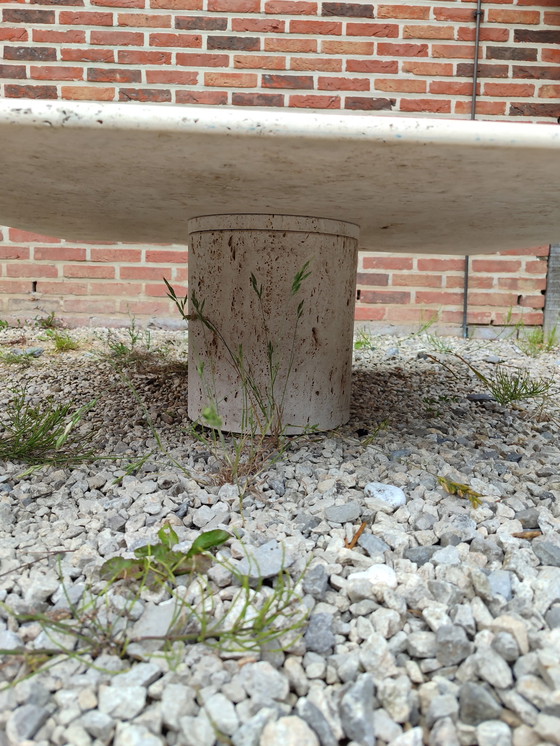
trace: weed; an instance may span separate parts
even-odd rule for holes
[[[47,329],[45,333],[45,337],[41,339],[51,340],[54,344],[55,350],[57,353],[61,353],[69,351],[78,350],[80,346],[78,342],[71,337],[67,332],[62,332],[55,329]]]
[[[62,326],[62,322],[55,318],[55,312],[53,311],[46,316],[42,317],[35,317],[35,326],[42,329],[55,329]]]
[[[18,614],[4,604],[0,606],[20,623],[38,622],[52,644],[48,648],[0,650],[0,655],[24,663],[27,669],[24,678],[65,657],[84,662],[95,669],[95,659],[104,652],[132,661],[138,654],[133,645],[141,645],[142,656],[165,655],[170,663],[181,657],[187,644],[204,643],[223,651],[256,653],[275,642],[279,651],[295,643],[308,616],[297,589],[301,578],[293,580],[282,569],[272,587],[252,582],[229,562],[209,552],[231,537],[226,531],[211,531],[199,535],[186,553],[176,550],[178,536],[169,525],[157,532],[160,543],[135,550],[136,559],[114,558],[103,565],[101,572],[108,580],[102,585],[89,583],[78,601],[74,603],[63,583],[67,607],[56,612]],[[139,634],[134,622],[137,617],[136,611],[145,591],[158,586],[170,608],[167,626],[161,633],[147,636]],[[217,588],[206,573],[213,562],[229,571],[237,590],[230,601],[221,601]],[[186,575],[186,582],[177,578]]]
[[[367,351],[375,349],[373,342],[372,337],[369,333],[366,328],[362,328],[357,331],[356,335],[356,339],[354,343],[354,349],[357,351]]]
[[[445,491],[449,494],[457,496],[468,500],[474,508],[478,508],[482,503],[482,494],[477,492],[472,488],[469,485],[453,481],[444,476],[436,475],[438,481]]]
[[[29,367],[35,358],[34,353],[24,352],[17,352],[0,350],[0,362],[5,364],[18,365],[24,367]]]
[[[136,321],[133,316],[129,327],[126,327],[125,331],[127,339],[123,340],[116,332],[110,330],[107,337],[107,342],[109,349],[109,353],[102,356],[106,359],[119,365],[124,367],[145,362],[153,355],[151,334],[149,330],[137,327]]]
[[[9,328],[9,324],[6,320],[0,319],[0,331],[4,330],[8,328]]]
[[[497,366],[493,374],[487,376],[460,355],[455,355],[481,380],[498,403],[504,405],[514,402],[532,399],[539,399],[543,401],[549,396],[554,381],[542,377],[534,378],[528,371],[510,370],[502,366]]]
[[[6,411],[6,418],[0,426],[4,431],[0,438],[0,459],[21,461],[31,464],[53,464],[62,465],[92,460],[95,456],[92,433],[79,433],[78,428],[84,416],[95,404],[96,399],[76,409],[72,403],[58,404],[50,398],[38,404],[32,404],[25,387],[15,387],[13,397]]]
[[[517,341],[517,346],[526,354],[532,357],[536,357],[541,354],[551,352],[558,347],[559,343],[557,328],[555,327],[548,333],[545,334],[543,327],[536,327],[524,335],[519,337]]]
[[[430,334],[426,334],[425,338],[429,345],[435,350],[441,354],[449,354],[453,353],[453,347],[449,339],[439,336]]]

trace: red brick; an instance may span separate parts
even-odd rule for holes
[[[546,271],[546,263],[541,261],[537,260],[535,261],[528,261],[525,263],[524,272],[532,274],[540,274]]]
[[[289,32],[294,34],[321,35],[341,35],[342,31],[342,23],[338,21],[323,21],[301,20],[290,20]]]
[[[341,100],[339,96],[313,95],[291,95],[289,101],[289,106],[297,108],[335,109],[340,108]]]
[[[133,27],[146,27],[171,28],[172,24],[172,16],[170,15],[134,13],[118,13],[118,26]]]
[[[145,280],[157,280],[163,282],[162,278],[165,277],[170,280],[172,271],[170,267],[152,267],[122,266],[120,269],[120,279]]]
[[[260,11],[260,0],[208,0],[208,10],[211,12],[248,13]]]
[[[373,4],[364,4],[345,2],[322,2],[322,16],[328,16],[357,17],[374,18],[374,8]]]
[[[560,99],[560,85],[543,85],[539,91],[539,98],[549,98]]]
[[[506,107],[506,102],[490,102],[477,100],[476,107],[477,113],[481,115],[492,115],[496,116],[505,115]],[[460,114],[470,114],[471,110],[471,103],[464,101],[455,101],[455,113]]]
[[[396,43],[383,43],[379,42],[377,46],[377,50],[378,54],[383,56],[385,55],[399,57],[424,57],[428,56],[428,44],[412,44],[404,43],[400,44]]]
[[[91,0],[92,5],[112,7],[121,8],[145,8],[145,0]]]
[[[147,65],[167,65],[171,64],[172,56],[171,52],[161,51],[144,51],[128,50],[118,50],[118,64],[124,64]]]
[[[346,62],[346,72],[364,72],[386,74],[398,74],[398,62],[394,61],[371,59],[348,59]]]
[[[63,246],[39,246],[34,249],[34,259],[37,261],[79,261],[77,262],[85,261],[87,252],[85,248],[79,248]]]
[[[263,74],[262,79],[262,87],[267,88],[294,89],[313,89],[314,85],[314,81],[312,76],[289,75],[269,74]]]
[[[432,47],[432,54],[434,58],[466,59],[470,59],[474,58],[474,47],[471,45],[466,45],[452,44],[448,45],[440,44],[434,44]]]
[[[417,263],[419,272],[420,271],[442,272],[441,273],[452,271],[463,271],[465,267],[465,262],[463,258],[445,258],[419,257]]]
[[[171,306],[171,302],[145,301],[126,301],[120,300],[120,310],[129,314],[136,315],[164,315],[170,313]]]
[[[286,29],[286,23],[284,20],[269,18],[265,19],[245,18],[234,18],[232,21],[232,31],[237,32],[268,33],[283,33]]]
[[[146,283],[144,291],[146,295],[153,297],[166,297],[168,292],[166,287],[163,283],[155,284]],[[180,297],[185,295],[187,291],[187,286],[180,287],[174,282],[174,289],[178,296]]]
[[[411,287],[423,287],[438,288],[442,286],[442,275],[438,274],[427,274],[419,272],[413,273],[415,272],[400,273],[394,272],[391,279],[391,285],[394,287],[402,286]]]
[[[158,9],[188,10],[202,10],[203,6],[203,0],[150,0],[150,7]]]
[[[346,96],[344,103],[344,109],[349,110],[375,111],[390,110],[395,106],[396,99],[392,98],[379,98],[352,96]]]
[[[318,90],[331,90],[335,91],[352,90],[366,91],[370,90],[370,82],[368,78],[355,78],[333,77],[320,77],[318,79]]]
[[[434,7],[434,18],[439,21],[443,21],[474,22],[474,17],[475,9],[470,7],[446,7],[442,8]]]
[[[146,262],[163,264],[176,263],[186,264],[188,261],[188,251],[184,250],[163,250],[160,249],[156,250],[146,250]]]
[[[405,79],[399,78],[392,79],[376,79],[374,86],[376,90],[403,92],[411,92],[426,93],[427,84],[426,81]]]
[[[361,272],[357,274],[357,285],[376,286],[387,286],[389,283],[389,274],[378,273],[368,272]]]
[[[82,86],[63,86],[61,89],[61,94],[63,99],[72,100],[78,100],[103,101],[101,100],[109,101],[114,100],[116,89],[112,87]]]
[[[232,95],[232,104],[235,106],[259,106],[280,107],[284,106],[284,94],[252,93],[238,93],[234,92]]]
[[[274,70],[285,69],[286,65],[286,58],[282,56],[262,55],[234,55],[234,67],[240,69],[263,69]],[[227,60],[225,64],[227,65]]]
[[[438,25],[405,25],[403,29],[403,38],[416,39],[454,39],[454,26]]]
[[[422,324],[426,323],[426,312],[424,309],[420,308],[402,306],[396,305],[398,306],[390,306],[386,309],[385,320],[391,322],[401,323],[405,322],[417,324]]]
[[[19,8],[13,9],[5,8],[3,12],[3,23],[40,24],[51,24],[55,22],[55,12],[51,10],[43,10],[24,8]]]
[[[451,113],[451,102],[446,100],[424,99],[401,99],[400,104],[400,110],[408,112],[422,112],[445,113]]]
[[[468,96],[472,95],[472,82],[439,81],[431,81],[429,88],[430,93],[441,95],[447,95],[458,96],[456,95]],[[477,92],[480,93],[480,83],[477,87]]]
[[[488,82],[484,84],[484,96],[515,98],[513,97],[534,96],[535,85],[526,84],[504,83],[494,83]]]
[[[406,291],[385,290],[362,290],[361,295],[361,302],[372,304],[402,304],[410,302],[410,293]]]
[[[66,296],[78,295],[83,296],[91,294],[87,283],[80,283],[70,282],[66,281],[55,282],[41,281],[37,283],[37,292],[46,295],[56,295],[63,298]]]
[[[513,25],[530,25],[539,24],[541,15],[539,11],[530,11],[503,9],[495,9],[489,8],[486,13],[485,20],[488,23],[501,23]]]
[[[258,78],[257,74],[245,73],[221,72],[208,72],[204,74],[204,82],[205,86],[218,87],[252,88],[257,86],[258,82]]]
[[[4,45],[4,60],[15,60],[22,61],[26,60],[33,61],[56,61],[57,57],[57,49],[50,47],[25,47],[13,46],[15,47]]]
[[[6,65],[0,64],[0,78],[15,79],[26,79],[26,69],[25,65]]]
[[[425,20],[429,18],[430,12],[430,6],[404,5],[385,5],[377,5],[377,18],[411,19]]]
[[[347,23],[346,30],[347,35],[352,36],[391,38],[397,38],[399,35],[400,27],[396,24],[390,24],[368,23],[363,22],[361,23]]]
[[[30,285],[28,281],[6,280],[0,278],[0,293],[9,295],[20,294],[29,294],[31,291]]]
[[[419,75],[432,76],[454,76],[454,68],[452,63],[413,61],[407,61],[402,62],[402,72]]]
[[[471,275],[469,278],[469,288],[486,289],[494,288],[494,277]],[[444,284],[446,288],[464,288],[464,276],[462,275],[445,275],[445,282]]]
[[[28,40],[28,35],[26,29],[16,28],[0,28],[0,41],[18,41],[23,42]]]
[[[355,310],[354,319],[360,321],[379,321],[385,318],[386,311],[385,307],[377,307],[356,305]]]
[[[334,58],[293,57],[290,60],[290,67],[292,70],[305,71],[340,72],[342,71],[342,60],[338,60]]]
[[[483,259],[473,258],[471,266],[473,272],[488,272],[498,274],[513,272],[518,272],[521,268],[521,261],[505,260],[499,258]]]
[[[211,105],[225,105],[228,101],[228,96],[227,92],[209,91],[186,91],[176,90],[176,103],[188,104]]]
[[[144,46],[144,32],[106,31],[92,31],[90,37],[90,43],[94,45],[125,46]]]
[[[187,85],[196,85],[198,81],[198,73],[196,72],[162,69],[160,70],[146,70],[146,83],[151,84]]]
[[[298,39],[292,38],[281,37],[277,38],[264,38],[264,48],[266,51],[277,52],[299,53],[306,52],[316,52],[318,47],[317,41],[313,39]]]
[[[451,292],[444,290],[439,290],[437,291],[417,291],[415,295],[416,303],[421,304],[434,305],[432,304],[445,305],[458,305],[463,303],[463,293]]]
[[[264,11],[268,14],[279,15],[315,15],[318,7],[316,2],[306,2],[303,0],[270,0],[265,3]]]
[[[150,46],[189,48],[200,48],[202,45],[202,36],[197,34],[163,33],[151,33],[149,36],[149,42]]]
[[[545,62],[560,63],[560,49],[542,49],[542,60]]]
[[[72,29],[63,31],[47,29],[33,29],[32,33],[34,42],[43,43],[56,43],[79,44],[84,44],[86,41],[86,36],[85,31]],[[1,39],[1,32],[0,30],[0,41]]]
[[[171,102],[171,93],[169,90],[153,89],[142,88],[138,89],[126,88],[121,88],[119,91],[119,101],[159,102]]]
[[[86,278],[107,279],[111,279],[115,277],[115,269],[113,266],[103,265],[76,265],[72,264],[63,266],[63,276],[71,278]]]
[[[64,61],[75,61],[98,62],[106,62],[113,63],[115,60],[115,54],[114,50],[106,49],[70,49],[61,49],[61,59]]]
[[[548,11],[544,13],[544,25],[560,25],[560,12],[548,12]]]
[[[115,297],[121,296],[126,297],[134,297],[142,294],[142,287],[141,283],[135,283],[131,281],[124,283],[120,283],[113,280],[109,283],[101,282],[92,284],[92,295],[109,295]]]
[[[128,68],[124,69],[106,68],[89,68],[87,72],[87,80],[90,82],[106,82],[129,83],[139,83],[142,79],[142,74],[140,70],[135,70]]]
[[[469,292],[469,304],[472,306],[492,306],[511,307],[517,305],[517,295],[512,293],[498,293],[494,292]]]
[[[113,26],[113,12],[99,12],[77,11],[60,11],[60,24],[65,25],[105,26]]]
[[[520,299],[519,305],[524,307],[539,308],[544,308],[545,300],[544,295],[524,296]]]
[[[533,291],[545,290],[547,285],[546,277],[516,278],[507,277],[505,278],[498,278],[498,287],[510,290]]]
[[[61,238],[46,236],[45,235],[36,233],[14,228],[9,228],[9,239],[14,242],[43,243],[61,243]]]
[[[217,50],[258,51],[262,48],[259,36],[249,37],[238,36],[207,36],[207,49],[212,50]]]
[[[401,256],[391,257],[393,256],[363,256],[363,265],[364,269],[376,269],[399,270],[408,270],[413,268],[413,261],[411,257]]]
[[[325,54],[354,55],[372,55],[374,47],[373,42],[330,41],[325,40],[321,42],[321,52]]]
[[[91,260],[94,262],[99,262],[120,263],[124,262],[131,263],[136,263],[142,261],[142,254],[139,249],[119,248],[103,248],[101,249],[91,249]]]
[[[506,28],[495,27],[493,28],[482,28],[480,31],[480,42],[508,42],[510,39],[510,30]],[[474,42],[476,38],[476,29],[472,27],[462,27],[457,30],[457,40],[462,41],[469,41]]]
[[[58,277],[58,268],[55,266],[47,264],[37,264],[24,262],[26,263],[12,264],[6,265],[6,273],[8,277],[26,277],[30,278],[53,277]]]
[[[228,55],[223,54],[193,53],[178,53],[176,54],[177,64],[182,66],[197,67],[228,67],[229,58]]]
[[[0,260],[28,260],[30,257],[30,251],[28,247],[12,246],[0,246]]]
[[[56,86],[44,86],[5,84],[4,90],[6,98],[23,98],[46,99],[57,99],[57,91]]]
[[[213,16],[209,17],[203,16],[191,16],[175,16],[175,28],[185,30],[205,30],[207,31],[226,30],[228,25],[228,19],[224,17],[219,17]]]

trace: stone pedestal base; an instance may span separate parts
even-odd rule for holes
[[[324,432],[348,421],[351,389],[352,342],[357,258],[358,227],[354,224],[324,219],[277,215],[220,215],[194,218],[189,225],[189,416],[206,424],[202,413],[217,413],[222,431],[249,432],[253,429],[296,433],[312,427]]]

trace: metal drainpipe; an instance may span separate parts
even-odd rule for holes
[[[482,17],[483,13],[481,9],[482,0],[477,0],[477,7],[474,15],[476,23],[475,34],[475,51],[473,67],[473,84],[471,104],[471,111],[470,120],[476,120],[477,87],[480,38],[480,30]],[[467,254],[465,257],[464,280],[463,312],[462,331],[464,338],[468,338],[468,326],[467,322],[468,314],[469,267],[470,262],[470,258]]]

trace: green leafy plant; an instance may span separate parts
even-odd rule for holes
[[[357,331],[354,346],[355,351],[367,351],[375,349],[372,337],[369,333],[366,328],[362,328]]]
[[[520,335],[517,342],[517,346],[526,354],[532,357],[536,357],[543,353],[549,353],[559,346],[559,342],[557,329],[555,326],[550,332],[546,333],[542,327],[536,327],[524,335]]]
[[[5,364],[16,365],[23,367],[29,367],[36,358],[36,357],[33,353],[25,352],[21,352],[17,353],[9,350],[0,350],[0,362]]]
[[[47,315],[43,317],[36,316],[34,321],[36,327],[43,329],[54,329],[58,327],[62,326],[62,322],[55,317],[55,312],[53,311]]]
[[[259,653],[265,646],[270,650],[275,643],[278,650],[291,646],[300,636],[308,614],[298,589],[301,577],[293,580],[282,568],[271,587],[242,574],[231,563],[209,553],[231,537],[225,530],[205,532],[197,537],[187,552],[176,551],[177,535],[170,526],[164,526],[158,533],[159,543],[138,549],[130,563],[122,563],[123,558],[114,558],[103,565],[101,572],[107,579],[102,585],[89,583],[77,602],[72,601],[68,589],[63,585],[67,608],[39,613],[17,613],[1,602],[0,607],[19,623],[38,622],[52,645],[41,648],[0,650],[3,658],[25,663],[26,669],[22,677],[18,671],[12,684],[67,657],[96,668],[95,660],[101,653],[110,653],[126,660],[134,660],[137,654],[132,645],[143,646],[143,656],[164,655],[172,666],[174,659],[180,660],[187,644],[203,643],[223,651]],[[145,636],[134,630],[135,611],[145,592],[156,586],[171,605],[167,629],[160,634]],[[218,601],[218,589],[206,572],[213,562],[219,564],[230,573],[237,590],[229,602]],[[178,576],[189,574],[187,584],[178,581]]]
[[[100,574],[103,579],[112,582],[118,579],[135,579],[150,587],[167,582],[173,582],[176,576],[197,571],[207,571],[211,561],[208,552],[226,542],[232,536],[227,532],[219,529],[202,533],[193,543],[188,552],[173,551],[173,547],[179,542],[178,536],[171,526],[167,524],[158,531],[159,543],[142,546],[134,552],[135,558],[114,557],[106,561],[101,567]]]
[[[31,464],[53,464],[62,465],[91,460],[95,457],[95,450],[93,446],[94,433],[90,431],[86,433],[79,432],[79,427],[86,413],[94,407],[96,399],[76,409],[73,403],[59,404],[49,398],[37,404],[31,403],[26,387],[16,387],[11,401],[7,407],[5,416],[0,425],[0,459],[20,461]]]
[[[0,331],[4,330],[8,328],[9,328],[9,324],[6,320],[0,319]]]
[[[80,347],[79,343],[75,340],[66,332],[62,332],[56,329],[46,329],[44,338],[53,342],[56,352],[61,353],[69,351],[78,350]]]
[[[110,352],[102,356],[111,362],[123,367],[144,363],[148,361],[153,355],[155,351],[152,346],[152,340],[150,330],[139,328],[133,316],[129,326],[125,328],[124,333],[125,338],[123,340],[123,334],[110,330],[107,337],[107,344]]]
[[[503,405],[530,399],[539,399],[543,401],[548,397],[552,389],[553,381],[542,377],[533,377],[528,371],[515,369],[509,370],[502,366],[497,366],[492,374],[486,375],[461,356],[457,354],[455,355],[481,380],[497,402]]]

